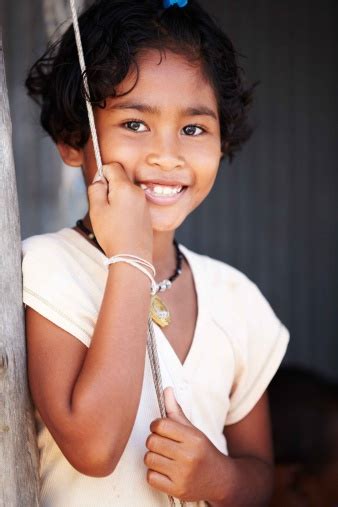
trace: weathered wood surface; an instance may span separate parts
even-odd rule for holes
[[[11,124],[7,93],[1,35],[0,30],[0,232],[1,236],[0,249],[0,414],[0,507],[32,507],[38,505],[39,480],[38,475],[38,461],[33,414],[27,387],[26,358],[22,296],[21,257],[21,243],[19,214],[12,145]]]

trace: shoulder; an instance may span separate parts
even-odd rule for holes
[[[24,283],[33,277],[46,274],[46,270],[50,270],[55,273],[59,267],[63,266],[67,257],[64,242],[60,233],[48,233],[31,236],[23,240],[21,245],[22,249],[22,267]]]
[[[66,245],[64,233],[65,228],[53,233],[47,233],[36,235],[31,236],[23,240],[21,244],[22,248],[22,253],[24,259],[27,256],[36,256],[46,254],[54,256],[58,256],[67,250]]]
[[[24,300],[27,294],[38,295],[43,299],[55,298],[58,293],[62,293],[66,285],[74,287],[78,278],[74,275],[76,272],[76,255],[72,247],[71,243],[68,242],[63,229],[54,233],[48,233],[36,235],[27,238],[22,241],[22,266],[23,286]]]
[[[60,231],[36,235],[27,238],[22,241],[22,267],[23,285],[25,289],[41,286],[47,286],[47,280],[50,288],[55,290],[67,281],[68,284],[79,277],[74,276],[81,268],[80,255],[77,248],[68,238],[67,234],[67,229],[61,229]]]
[[[86,345],[89,346],[105,284],[106,274],[106,268],[101,261],[100,251],[91,246],[85,239],[73,230],[65,228],[57,232],[32,236],[22,241],[22,247],[23,303],[31,308],[64,330],[76,337]]]
[[[36,235],[27,238],[22,241],[22,246],[23,268],[32,263],[40,262],[43,267],[46,263],[51,267],[53,267],[55,272],[57,266],[62,266],[66,269],[71,266],[77,267],[77,269],[93,269],[93,266],[99,268],[102,264],[102,253],[97,249],[88,243],[87,240],[74,230],[70,228],[63,228],[55,232]],[[53,261],[53,266],[50,265]]]
[[[24,290],[53,294],[53,297],[66,291],[84,291],[92,293],[94,283],[101,283],[105,273],[105,269],[100,257],[100,251],[96,249],[74,230],[65,228],[56,232],[37,235],[22,240],[22,270]]]
[[[54,232],[33,235],[21,241],[23,257],[24,256],[29,253],[48,252],[52,254],[57,252],[57,254],[71,252],[75,248],[78,250],[85,250],[86,240],[71,228],[66,227]]]
[[[102,261],[103,253],[88,243],[86,239],[74,230],[69,228],[64,228],[56,232],[49,233],[32,236],[22,241],[22,271],[24,288],[42,286],[48,288],[55,293],[71,287],[74,291],[79,290],[92,294],[96,289],[101,290],[104,285],[107,274],[107,270]]]

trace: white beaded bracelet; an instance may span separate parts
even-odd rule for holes
[[[105,258],[103,262],[106,265],[115,264],[120,262],[124,262],[128,264],[133,266],[142,272],[150,279],[151,283],[151,295],[155,295],[158,291],[159,287],[154,278],[156,271],[153,265],[149,262],[139,257],[133,255],[127,254],[119,254],[121,255],[116,255],[109,258]],[[148,271],[151,270],[152,274]]]

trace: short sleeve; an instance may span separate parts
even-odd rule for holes
[[[97,316],[97,309],[93,301],[88,295],[88,291],[85,285],[86,279],[81,271],[81,267],[74,257],[53,238],[47,235],[35,236],[22,241],[23,303],[78,339],[89,348]]]
[[[285,354],[289,338],[289,332],[276,316],[269,304],[255,284],[249,282],[241,295],[242,317],[246,324],[246,335],[236,352],[235,378],[231,392],[229,409],[225,424],[229,425],[238,422],[246,416],[260,399],[276,372]]]

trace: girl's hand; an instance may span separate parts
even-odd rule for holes
[[[103,166],[104,179],[98,179],[97,175],[88,187],[89,214],[94,233],[98,242],[108,257],[119,254],[130,254],[139,256],[151,262],[152,260],[153,236],[149,208],[143,190],[131,182],[123,167],[117,161]]]
[[[151,433],[146,442],[147,452],[144,458],[144,462],[148,468],[147,479],[148,483],[154,488],[174,497],[187,501],[213,500],[221,496],[224,489],[224,462],[226,458],[210,441],[203,433],[191,424],[176,401],[172,388],[165,388],[165,401],[168,417],[163,419],[156,419],[150,424]],[[217,473],[222,466],[222,474]],[[220,475],[222,475],[222,484],[220,484]]]

